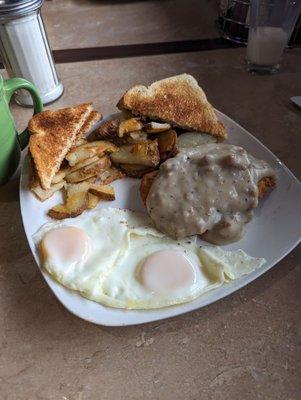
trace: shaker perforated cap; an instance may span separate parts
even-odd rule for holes
[[[22,17],[22,16],[32,12],[41,7],[43,0],[0,0],[0,18],[1,20],[6,19],[12,19]]]

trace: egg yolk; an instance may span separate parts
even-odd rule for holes
[[[54,229],[47,232],[42,240],[41,244],[41,248],[44,259],[46,259],[50,257],[54,257],[60,261],[70,264],[76,263],[84,261],[87,257],[89,252],[90,246],[90,239],[88,235],[82,229],[75,227],[62,227],[60,228]]]
[[[138,278],[141,284],[150,291],[160,293],[165,292],[176,291],[184,287],[191,286],[196,280],[196,272],[194,266],[182,251],[172,250],[163,250],[152,253],[144,260],[138,272]]]

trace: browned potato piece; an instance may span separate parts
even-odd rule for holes
[[[147,134],[144,132],[140,131],[137,131],[129,133],[128,138],[130,144],[131,142],[131,144],[140,142],[148,140],[147,139]]]
[[[87,182],[83,182],[78,184],[72,185],[68,185],[67,189],[66,200],[65,204],[60,204],[52,208],[48,211],[48,215],[53,218],[56,219],[72,218],[80,215],[83,211],[87,209],[88,205],[88,190],[91,184]]]
[[[177,144],[177,134],[174,130],[170,130],[157,136],[158,144],[160,155],[160,157],[161,161],[165,161],[167,159],[176,155],[178,151]]]
[[[96,155],[96,149],[94,148],[87,148],[80,146],[72,149],[66,156],[66,158],[70,166],[74,166],[78,163],[82,161],[90,158]]]
[[[97,129],[90,134],[88,138],[88,141],[101,140],[111,140],[117,137],[118,135],[118,128],[120,123],[120,119],[110,119],[110,120],[103,122],[98,129]]]
[[[77,183],[85,180],[99,174],[101,172],[107,169],[111,166],[111,162],[108,156],[103,156],[97,161],[70,174],[66,176],[66,181],[69,183]]]
[[[159,164],[160,156],[158,148],[158,144],[157,140],[151,141],[149,140],[138,143],[132,145],[128,145],[120,147],[118,152],[111,154],[111,158],[114,163],[121,164],[134,164],[138,165],[151,166],[153,167]]]
[[[64,179],[66,175],[66,170],[64,169],[62,169],[58,171],[55,175],[52,181],[52,185],[60,182]]]
[[[124,135],[125,134],[137,131],[139,131],[143,128],[143,124],[136,118],[131,118],[120,122],[118,129],[118,135],[119,137],[123,137]]]
[[[99,156],[106,154],[110,154],[110,153],[118,151],[118,149],[113,143],[106,141],[93,141],[95,142],[90,142],[85,145],[87,148],[91,147],[96,149],[96,154]]]
[[[91,184],[89,190],[89,192],[97,196],[102,200],[111,201],[115,200],[115,191],[113,187],[108,185],[96,184]]]
[[[67,170],[65,175],[68,176],[69,174],[74,172],[80,169],[98,161],[99,159],[100,158],[96,155],[95,155],[91,157],[78,162],[72,167],[71,167]]]
[[[143,203],[146,204],[146,200],[150,189],[152,184],[158,173],[158,171],[154,171],[144,175],[141,181],[140,186],[140,193]]]
[[[79,215],[83,212],[86,207],[85,205],[83,206],[82,207],[80,203],[80,207],[77,210],[73,211],[69,210],[65,204],[60,204],[56,206],[55,206],[48,211],[48,215],[52,218],[54,219],[58,219],[73,218]]]
[[[120,164],[119,167],[125,172],[127,176],[135,178],[140,178],[144,176],[147,173],[151,172],[153,169],[152,167],[142,166],[144,165],[128,164]]]
[[[87,141],[85,138],[78,138],[80,139],[76,139],[75,144],[74,148],[75,147],[77,147],[82,145],[88,142]]]
[[[84,138],[80,138],[82,139],[76,140],[76,141],[70,149],[68,153],[68,154],[76,149],[81,146],[89,142]]]
[[[81,192],[88,191],[90,187],[90,183],[88,182],[79,182],[81,183],[72,184],[68,184],[66,190],[66,197],[68,201],[68,197],[78,193]]]
[[[66,156],[67,161],[69,162],[70,166],[73,166],[79,162],[96,155],[100,156],[106,153],[110,153],[119,150],[113,143],[106,141],[95,141],[93,142],[89,142],[84,144],[84,145],[73,148]]]
[[[85,182],[95,183],[98,178],[98,175],[95,175],[89,178],[84,181]]]
[[[147,133],[142,131],[137,131],[126,134],[122,137],[119,137],[119,136],[113,139],[112,141],[116,146],[121,147],[121,146],[133,144],[145,141],[148,139]]]
[[[171,128],[170,124],[166,123],[151,122],[146,124],[145,124],[143,129],[148,133],[150,134],[154,133],[158,133],[165,132],[171,129]]]
[[[126,176],[124,172],[114,167],[110,167],[109,169],[101,173],[99,177],[99,181],[100,183],[105,185],[109,184],[114,181],[120,179],[124,178]]]
[[[88,204],[87,208],[90,209],[92,209],[96,207],[100,200],[100,198],[91,193],[88,193]]]

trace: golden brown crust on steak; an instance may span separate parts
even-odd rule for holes
[[[258,182],[259,198],[260,199],[261,199],[272,189],[276,186],[276,182],[274,178],[272,177],[264,177]]]
[[[146,206],[146,200],[151,187],[159,171],[154,171],[144,175],[141,180],[140,187],[140,194],[143,202]]]

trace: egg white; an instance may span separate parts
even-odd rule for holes
[[[87,298],[107,306],[128,309],[149,309],[165,307],[191,301],[206,292],[220,286],[229,281],[251,272],[262,265],[265,260],[248,256],[241,250],[234,252],[225,251],[218,247],[208,246],[200,248],[196,242],[196,237],[188,238],[177,242],[155,229],[149,217],[144,214],[116,208],[102,208],[71,219],[49,223],[43,226],[33,237],[35,243],[38,247],[46,232],[59,227],[73,226],[83,229],[90,238],[91,242],[90,254],[86,260],[70,266],[58,261],[57,256],[49,254],[46,259],[42,260],[42,265],[57,281]],[[181,250],[195,267],[196,279],[192,284],[164,294],[153,293],[142,285],[137,278],[137,270],[145,258],[152,253],[169,249]]]
[[[128,230],[128,214],[119,209],[111,208],[113,209],[104,209],[100,212],[93,211],[82,215],[76,218],[55,222],[51,222],[43,225],[37,233],[33,237],[34,242],[38,246],[45,234],[49,231],[56,228],[72,226],[83,229],[89,237],[91,242],[90,247],[90,253],[87,260],[83,263],[76,263],[72,265],[66,265],[66,263],[58,262],[56,255],[48,254],[47,259],[41,260],[43,267],[58,281],[65,286],[71,289],[76,290],[89,297],[101,293],[101,282],[109,272],[119,255],[124,251],[125,237]],[[135,223],[134,215],[131,221]],[[99,300],[102,300],[100,295]]]
[[[216,287],[218,283],[211,280],[203,266],[198,255],[197,248],[194,244],[190,245],[183,242],[175,243],[173,240],[166,237],[160,238],[148,235],[144,236],[131,232],[129,235],[129,245],[127,253],[122,257],[115,264],[110,273],[102,283],[103,292],[106,296],[104,304],[114,307],[132,309],[148,309],[165,307],[190,301],[205,292]],[[194,266],[196,274],[195,282],[191,285],[182,287],[175,291],[160,293],[155,293],[149,290],[142,285],[137,278],[137,270],[145,258],[153,253],[162,250],[169,250],[182,251],[188,259]]]

